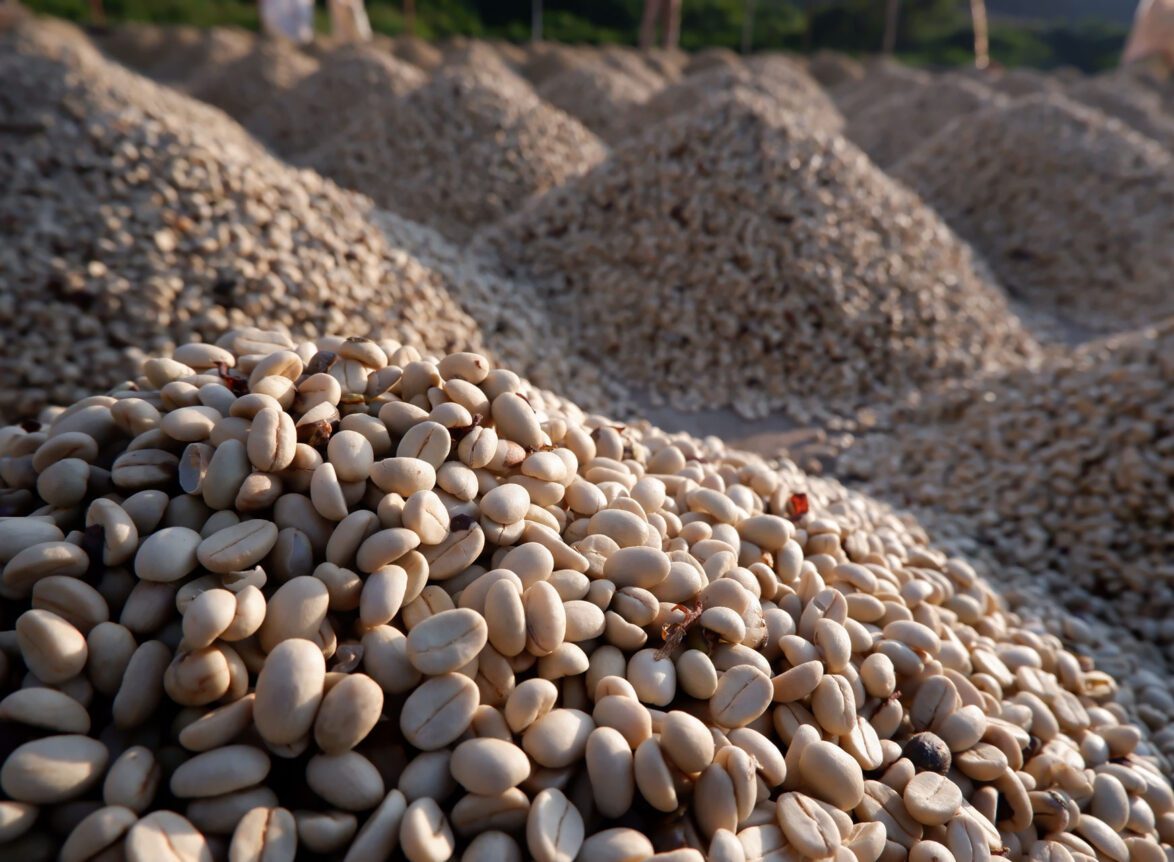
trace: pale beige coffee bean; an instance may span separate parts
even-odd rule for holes
[[[138,727],[151,718],[163,698],[165,676],[172,658],[171,650],[159,640],[149,640],[140,645],[131,657],[112,705],[112,715],[116,726],[123,729]]]
[[[370,573],[396,562],[420,545],[420,538],[414,531],[404,528],[392,528],[375,532],[360,545],[356,554],[356,564],[360,572]]]
[[[412,628],[408,636],[408,658],[421,673],[436,676],[455,671],[472,661],[487,643],[488,629],[484,618],[475,611],[467,609],[454,609],[435,614]]]
[[[606,817],[617,818],[631,809],[635,791],[634,758],[633,751],[628,742],[618,730],[610,727],[598,727],[589,735],[584,754],[588,774],[596,806],[600,813]]]
[[[154,800],[162,775],[161,769],[152,752],[144,746],[136,745],[127,749],[111,764],[103,785],[103,799],[107,805],[123,806],[137,813],[145,812]]]
[[[90,716],[85,707],[68,695],[50,688],[27,688],[14,691],[0,701],[0,721],[12,722],[68,734],[87,734],[90,729]]]
[[[678,710],[667,712],[660,729],[661,735],[660,742],[662,750],[668,759],[681,771],[688,774],[699,773],[712,763],[715,749],[713,737],[703,722],[688,713]]]
[[[509,741],[491,738],[465,740],[452,753],[451,767],[452,775],[468,792],[484,795],[496,795],[518,785],[529,777],[531,769],[529,759],[523,750]]]
[[[817,740],[804,748],[799,760],[799,770],[804,786],[810,794],[843,811],[852,811],[864,797],[864,781],[862,769],[853,757],[836,744]]]
[[[526,623],[526,649],[535,656],[549,655],[560,644],[564,641],[566,629],[566,617],[563,602],[554,587],[547,582],[543,581],[534,584],[523,593],[522,598]]]
[[[719,830],[731,831],[737,828],[738,816],[734,785],[728,773],[718,764],[714,763],[705,769],[698,777],[694,787],[693,807],[698,825],[703,835],[711,837]]]
[[[447,748],[433,752],[424,752],[412,758],[400,775],[399,788],[409,803],[419,798],[428,797],[439,799],[447,799],[457,790],[457,783],[452,777],[450,768],[452,751]]]
[[[134,559],[135,574],[142,580],[161,583],[171,583],[181,580],[191,573],[198,565],[197,549],[203,540],[198,532],[187,527],[175,526],[164,528],[146,537],[140,544]]]
[[[98,809],[82,819],[70,833],[61,847],[59,858],[62,862],[80,862],[101,856],[102,852],[120,840],[138,819],[135,812],[120,806],[107,806]]]
[[[426,680],[416,688],[405,701],[400,715],[400,727],[407,741],[422,751],[432,751],[448,745],[462,734],[468,728],[479,701],[479,692],[475,683],[467,677],[459,674],[449,673]]]
[[[245,570],[259,563],[272,549],[277,542],[278,528],[273,522],[259,519],[245,521],[217,532],[202,541],[197,548],[197,557],[201,565],[212,572],[224,574]]]
[[[142,818],[128,830],[125,840],[125,851],[128,862],[213,862],[213,854],[205,837],[193,827],[187,819],[171,811],[156,811]]]
[[[1116,862],[1129,862],[1129,849],[1122,837],[1101,820],[1088,814],[1081,814],[1074,826],[1074,831],[1091,845],[1097,853]]]
[[[39,813],[39,807],[25,803],[10,801],[0,801],[0,844],[6,844],[18,838],[29,830],[36,820]]]
[[[186,406],[163,414],[160,424],[161,431],[172,439],[184,443],[196,442],[208,439],[217,421],[223,418],[220,412],[214,408],[205,406]]]
[[[905,807],[909,814],[920,823],[927,826],[945,825],[957,813],[963,802],[962,792],[955,783],[946,776],[932,772],[921,772],[912,778],[905,787],[902,794]]]
[[[493,830],[479,834],[470,842],[461,857],[461,862],[523,862],[523,856],[520,848],[515,840],[510,836],[502,832]]]
[[[220,699],[228,694],[233,675],[228,652],[216,646],[195,650],[185,650],[177,653],[166,669],[164,676],[164,689],[170,699],[183,706],[203,706]]]
[[[892,694],[896,687],[895,669],[890,658],[882,653],[872,653],[861,664],[859,673],[861,680],[869,694],[875,697],[886,698]]]
[[[946,718],[955,713],[962,705],[954,684],[947,677],[931,677],[923,682],[918,688],[909,709],[909,715],[915,731],[937,730]]]
[[[219,635],[220,639],[229,642],[239,641],[249,637],[258,631],[264,620],[267,609],[264,597],[259,587],[253,584],[248,584],[234,592],[236,605],[232,621]]]
[[[431,489],[413,493],[405,502],[401,517],[403,526],[419,535],[421,545],[438,545],[448,535],[450,523],[449,513],[439,497]]]
[[[266,741],[276,745],[292,744],[308,734],[312,727],[323,696],[325,677],[325,663],[321,650],[311,641],[296,638],[280,641],[269,654],[258,676],[255,689],[254,719],[258,732]]]
[[[57,525],[48,520],[30,517],[13,517],[0,520],[0,565],[6,564],[21,553],[40,544],[52,544],[62,542],[64,535]]]
[[[327,446],[327,457],[334,467],[341,483],[365,481],[369,477],[374,460],[374,450],[367,438],[356,431],[341,430],[332,435]]]
[[[676,667],[669,658],[657,658],[656,650],[646,649],[637,652],[629,659],[627,667],[627,678],[635,690],[640,701],[655,706],[665,706],[671,703],[676,693]]]
[[[240,699],[206,712],[179,732],[178,738],[181,745],[187,750],[197,752],[209,751],[229,743],[252,725],[253,709],[256,694],[250,693]]]
[[[594,833],[586,839],[577,858],[581,862],[641,862],[652,857],[654,853],[653,845],[645,835],[635,829],[619,827],[604,830]]]
[[[389,624],[402,608],[409,586],[407,573],[402,567],[395,565],[388,565],[374,572],[363,582],[356,577],[355,581],[361,584],[358,601],[360,622],[367,627]],[[346,586],[348,581],[343,580],[346,576],[345,570],[338,570],[344,574],[340,576],[339,585]],[[331,600],[332,607],[336,602],[336,596],[332,593]]]
[[[451,448],[451,437],[448,429],[438,423],[430,421],[423,421],[413,426],[404,433],[396,450],[396,458],[414,458],[427,462],[435,470],[446,460]]]
[[[101,526],[103,533],[103,563],[109,566],[121,566],[133,557],[139,543],[139,535],[137,527],[126,510],[111,500],[100,498],[91,502],[86,515],[86,527]]]
[[[108,761],[108,751],[101,742],[82,735],[61,735],[41,738],[19,746],[8,756],[0,770],[0,788],[14,801],[43,805],[59,803],[82,795],[100,779]]]
[[[533,800],[526,821],[526,838],[527,846],[535,862],[572,862],[578,855],[584,841],[585,830],[581,814],[560,790],[549,788],[540,792]]]
[[[314,725],[314,738],[320,749],[327,754],[338,754],[353,748],[365,739],[378,722],[382,714],[384,700],[383,691],[371,677],[360,673],[351,673],[327,691],[319,708]]]
[[[300,576],[292,579],[279,587],[269,599],[263,621],[257,631],[258,642],[263,650],[272,652],[278,644],[290,639],[314,639],[325,620],[329,608],[330,596],[325,584],[314,577]]]
[[[165,485],[174,479],[178,468],[178,457],[172,453],[155,448],[131,448],[115,460],[111,468],[111,478],[114,484],[125,491],[136,491],[153,488]],[[160,438],[155,442],[162,443],[164,438]]]
[[[376,681],[385,692],[393,694],[400,694],[410,691],[419,681],[421,675],[411,664],[407,657],[406,636],[393,626],[379,626],[363,634],[363,670]]]
[[[372,466],[370,478],[382,491],[398,494],[406,499],[418,491],[431,489],[436,483],[437,479],[436,469],[428,462],[417,458],[395,457],[380,460]]]
[[[713,696],[719,680],[717,671],[709,657],[699,650],[686,650],[676,662],[676,670],[679,687],[688,695],[698,699],[707,700]]]
[[[9,596],[26,596],[38,580],[51,576],[79,577],[85,573],[89,566],[88,556],[80,547],[65,541],[49,541],[30,546],[15,554],[4,567],[0,581]]]
[[[584,755],[588,738],[595,726],[591,716],[577,709],[553,709],[530,725],[523,735],[522,746],[526,753],[539,765],[550,768],[562,768],[578,762]]]
[[[207,466],[201,486],[201,492],[205,503],[214,510],[226,510],[232,506],[243,484],[253,469],[244,443],[238,440],[230,439],[218,444]]]
[[[525,608],[519,587],[508,580],[502,579],[493,582],[485,594],[483,613],[487,628],[487,635],[489,643],[504,656],[511,657],[519,654],[526,648],[527,634]]]
[[[504,484],[496,487],[484,494],[479,503],[481,513],[499,524],[513,524],[522,520],[526,514],[531,502],[530,497],[525,488],[516,484]]]
[[[552,709],[558,697],[558,689],[552,682],[538,678],[523,681],[509,694],[503,712],[511,731],[516,734],[520,733]]]
[[[320,854],[333,854],[347,847],[358,828],[357,818],[348,812],[299,810],[294,812],[297,829],[298,844],[305,847],[312,852]]]
[[[48,504],[57,508],[69,508],[78,504],[85,498],[90,477],[90,464],[79,458],[66,458],[47,467],[37,478],[36,487],[38,495]]]
[[[1120,780],[1111,774],[1099,774],[1094,780],[1094,790],[1089,813],[1116,831],[1121,832],[1126,828],[1130,818],[1130,803],[1128,793]],[[0,703],[0,714],[3,714],[3,703]]]
[[[758,731],[747,727],[728,730],[727,736],[731,743],[745,751],[753,758],[760,776],[769,787],[778,787],[787,779],[787,764],[783,754],[775,743]]]
[[[276,793],[270,788],[263,785],[216,797],[195,799],[189,802],[185,808],[185,815],[199,831],[207,835],[231,835],[245,814],[258,807],[276,807],[279,803]]]
[[[850,734],[855,725],[856,709],[855,697],[850,682],[844,677],[837,674],[826,674],[820,680],[811,697],[812,712],[822,728],[829,734],[839,736]]]
[[[375,812],[368,818],[347,851],[342,862],[365,862],[372,859],[388,859],[397,846],[403,817],[408,804],[399,790],[391,790]]]
[[[604,695],[605,686],[599,685],[596,692],[596,700],[592,715],[594,721],[598,726],[614,728],[622,734],[630,748],[634,749],[653,733],[652,720],[648,709],[634,697],[626,695]],[[619,680],[615,677],[608,677],[605,681],[609,682]]]
[[[116,623],[109,622],[97,624],[87,635],[88,654],[86,671],[88,677],[98,692],[111,697],[116,694],[122,682],[123,675],[137,646],[134,637],[126,627]]]
[[[953,862],[954,858],[949,849],[944,845],[934,841],[923,840],[916,843],[909,851],[908,859],[912,862]]]
[[[286,413],[277,408],[265,407],[254,416],[247,436],[246,449],[250,463],[258,470],[265,472],[278,472],[289,466],[293,459],[297,442],[296,432],[292,418]]]
[[[170,782],[171,793],[180,798],[189,798],[217,796],[246,788],[261,782],[269,773],[270,761],[265,752],[255,747],[243,745],[231,745],[196,755],[178,766],[172,774]]]
[[[15,623],[16,639],[22,658],[29,669],[40,680],[51,685],[63,683],[84,671],[88,654],[88,648],[85,638],[74,626],[58,615],[46,610],[33,609],[22,613]]]
[[[190,648],[198,649],[209,646],[226,631],[233,622],[237,613],[237,596],[227,590],[211,588],[196,597],[183,613],[182,627],[185,645]]]
[[[656,810],[667,813],[675,810],[678,806],[678,797],[673,776],[661,750],[657,739],[653,737],[644,741],[635,751],[633,764],[636,787],[647,802]]]
[[[296,856],[298,844],[298,828],[293,814],[284,808],[256,808],[246,814],[238,824],[229,847],[228,862],[293,862]]]
[[[32,588],[31,603],[33,608],[53,612],[64,619],[80,631],[83,635],[87,635],[95,626],[109,620],[109,608],[102,594],[85,582],[74,578],[58,576],[51,576],[39,580]]]
[[[772,699],[773,687],[770,679],[757,668],[747,665],[737,665],[723,674],[710,701],[710,709],[714,720],[723,727],[736,728],[749,724],[765,712]]]
[[[776,702],[787,703],[807,699],[814,691],[824,676],[824,663],[818,659],[801,663],[772,678],[773,698]]]
[[[781,795],[777,802],[777,813],[778,823],[789,843],[804,856],[813,859],[831,857],[835,854],[841,843],[840,833],[832,816],[815,801],[801,793],[789,792]]]
[[[987,838],[981,826],[972,818],[959,814],[948,822],[945,843],[954,858],[960,862],[988,862],[992,858]]]
[[[444,862],[452,857],[455,849],[455,838],[447,818],[434,799],[422,798],[411,803],[405,812],[400,827],[400,844],[406,858],[411,862]]]
[[[653,589],[668,578],[671,566],[668,556],[657,548],[639,547],[622,547],[614,553],[610,555],[604,565],[603,576],[620,587],[638,587],[646,589]]]
[[[526,400],[516,393],[506,392],[493,399],[491,410],[494,423],[499,434],[530,450],[542,448],[546,439],[534,410]]]
[[[306,784],[333,808],[352,811],[365,811],[376,807],[384,797],[384,784],[380,773],[366,757],[354,751],[347,751],[334,755],[318,754],[310,759],[306,767]]]

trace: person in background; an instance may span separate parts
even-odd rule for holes
[[[331,20],[331,33],[338,41],[346,43],[365,42],[371,39],[372,32],[368,17],[365,9],[363,0],[329,0],[329,5]]]
[[[1174,0],[1141,0],[1135,15],[1133,26],[1122,56],[1122,64],[1127,64],[1153,57],[1160,58],[1167,72],[1174,70]]]
[[[288,40],[298,44],[304,44],[313,40],[313,0],[259,0],[259,11],[262,30],[267,35]]]
[[[639,36],[639,44],[642,49],[649,49],[654,45],[658,21],[661,26],[662,47],[669,49],[676,48],[679,42],[680,34],[681,0],[645,0]]]

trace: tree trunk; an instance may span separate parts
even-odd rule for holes
[[[899,12],[900,0],[887,0],[882,48],[882,54],[891,55],[895,49]]]
[[[405,32],[410,35],[414,35],[416,30],[416,5],[415,0],[403,0],[403,15]]]
[[[985,0],[970,0],[970,7],[972,18],[974,37],[975,66],[979,69],[986,69],[989,65],[989,47],[988,22],[985,4]]]
[[[106,27],[106,18],[102,0],[89,0],[89,14],[90,24],[96,27]]]
[[[741,38],[741,53],[746,54],[751,52],[753,45],[753,32],[754,20],[755,0],[745,0],[743,22]]]
[[[664,11],[663,36],[663,48],[673,50],[678,47],[680,39],[681,13],[681,0],[661,0]]]
[[[651,49],[655,43],[656,25],[660,12],[661,0],[644,0],[643,12],[641,22],[639,36],[639,47],[643,50]]]
[[[543,41],[543,0],[531,0],[531,41],[535,43]]]

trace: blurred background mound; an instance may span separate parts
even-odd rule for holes
[[[528,198],[559,185],[602,160],[605,150],[598,138],[575,119],[541,101],[524,80],[462,63],[441,70],[425,85],[400,99],[386,98],[380,106],[368,105],[332,138],[297,159],[347,187],[362,190],[382,206],[437,229],[452,239],[465,239],[480,225],[491,223],[516,210]]]
[[[1099,112],[1054,95],[1028,97],[957,119],[892,167],[893,174],[914,189],[986,257],[1010,294],[1088,331],[1108,332],[1138,325],[1174,311],[1170,275],[1174,268],[1174,161],[1169,150]]]
[[[193,338],[212,338],[229,328],[257,324],[309,337],[345,326],[359,332],[381,333],[428,349],[503,347],[523,367],[544,366],[540,377],[556,383],[568,361],[543,352],[550,328],[535,303],[515,300],[506,284],[481,285],[475,264],[452,265],[453,278],[431,270],[412,252],[388,238],[369,199],[339,189],[317,175],[279,163],[224,114],[109,63],[69,31],[31,25],[3,36],[0,150],[0,219],[8,234],[0,249],[0,272],[4,273],[3,316],[14,323],[0,345],[0,414],[29,416],[48,403],[62,403],[127,377],[141,353]],[[417,230],[409,248],[444,248],[443,239]],[[483,313],[492,333],[487,344],[475,315]]]
[[[855,147],[838,137],[814,130],[754,93],[737,90],[663,123],[615,150],[600,167],[537,201],[484,238],[511,271],[536,278],[582,342],[607,365],[679,407],[726,404],[751,417],[778,408],[844,410],[911,386],[1019,361],[1033,354],[1033,343],[967,249],[933,213],[875,168]]]
[[[1068,356],[1052,358],[1032,373],[1013,372],[927,393],[918,404],[894,414],[890,432],[866,437],[844,457],[842,473],[863,480],[871,490],[912,507],[933,527],[947,516],[962,516],[972,544],[989,550],[998,564],[996,577],[1038,601],[1056,600],[1078,615],[1095,617],[1132,629],[1147,640],[1163,644],[1169,658],[1174,658],[1174,592],[1169,588],[1174,571],[1168,540],[1174,528],[1170,504],[1174,489],[1174,337],[1174,318],[1156,327],[1087,344]]]

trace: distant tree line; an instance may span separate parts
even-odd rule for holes
[[[679,46],[691,50],[717,45],[737,50],[781,49],[805,52],[825,48],[859,54],[880,52],[885,39],[886,18],[893,5],[900,6],[891,35],[895,54],[914,64],[944,66],[974,63],[975,40],[968,0],[681,0]],[[544,38],[552,41],[637,44],[646,0],[513,0],[415,0],[406,4],[418,34],[430,38],[464,35],[528,41],[538,20]],[[1093,73],[1116,64],[1127,30],[1119,23],[1088,21],[1035,23],[994,18],[989,22],[989,53],[992,63],[1049,68],[1068,65]],[[105,13],[111,21],[135,20],[206,25],[226,23],[255,28],[257,20],[254,0],[104,0]],[[366,0],[371,23],[380,32],[395,34],[405,30],[405,0]],[[24,0],[33,9],[85,21],[90,0]],[[319,10],[325,27],[325,9]]]

